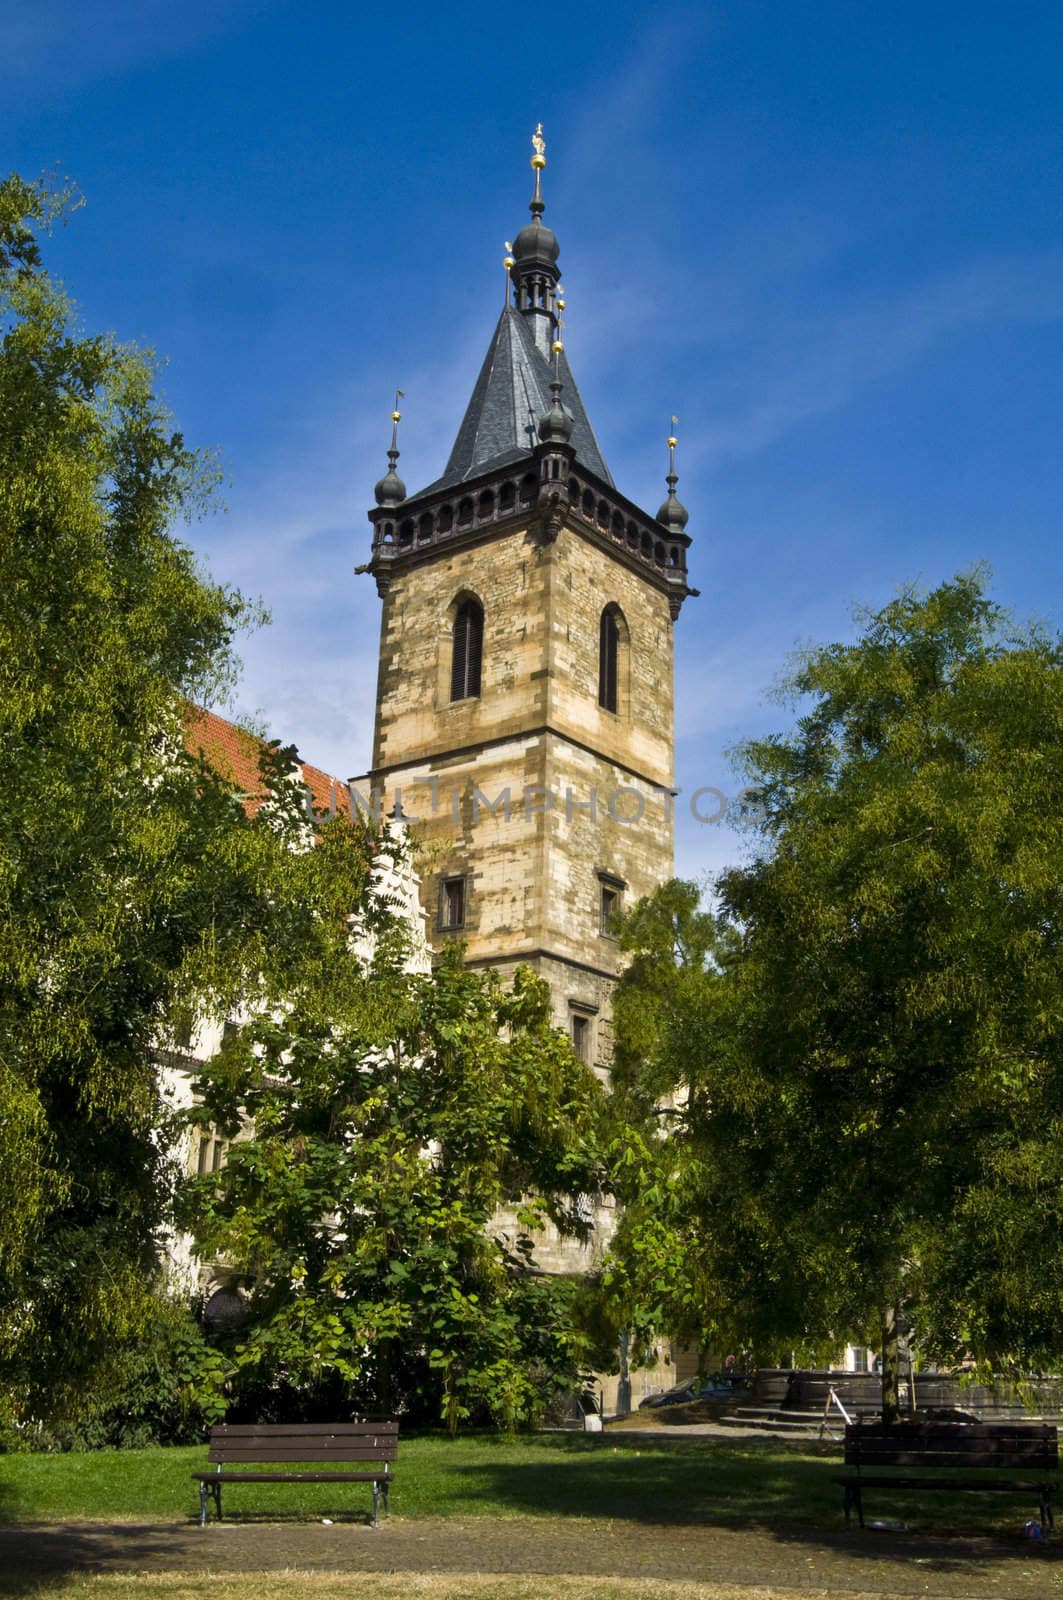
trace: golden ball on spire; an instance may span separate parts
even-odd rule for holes
[[[552,344],[552,351],[559,354],[563,352],[564,346],[561,340],[555,340]]]
[[[678,441],[676,436],[669,436],[667,442],[668,448],[673,448],[677,447]]]
[[[391,419],[394,423],[398,423],[401,419],[401,413],[395,409],[391,414]]]

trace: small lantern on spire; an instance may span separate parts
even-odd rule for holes
[[[397,428],[402,416],[397,402],[405,396],[402,390],[395,389],[395,407],[391,414],[392,428],[391,445],[387,453],[389,465],[386,474],[376,484],[374,493],[377,504],[382,507],[390,507],[400,505],[406,498],[406,486],[397,473],[396,464],[400,453],[397,446]]]
[[[675,454],[678,442],[676,432],[678,425],[678,418],[673,415],[671,419],[672,428],[667,441],[669,452],[669,472],[666,479],[668,490],[668,496],[657,512],[656,520],[669,530],[678,533],[683,532],[689,518],[689,512],[678,499],[675,492],[678,481],[678,477],[675,469]]]

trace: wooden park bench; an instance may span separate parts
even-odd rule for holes
[[[855,1504],[861,1528],[865,1527],[861,1492],[868,1487],[898,1490],[1013,1493],[1038,1496],[1041,1527],[1047,1533],[1053,1525],[1052,1496],[1054,1484],[1046,1475],[1058,1471],[1057,1428],[1052,1424],[899,1422],[889,1426],[879,1423],[851,1423],[845,1429],[845,1476],[834,1479],[843,1486],[846,1522]],[[1039,1477],[1000,1477],[1000,1473],[1018,1471]]]
[[[348,1422],[333,1424],[228,1424],[211,1429],[208,1461],[216,1464],[213,1471],[195,1472],[191,1476],[199,1481],[200,1525],[206,1525],[208,1496],[213,1496],[219,1520],[222,1515],[221,1493],[222,1483],[297,1482],[369,1482],[372,1486],[374,1527],[379,1527],[380,1505],[388,1512],[388,1494],[392,1478],[390,1467],[397,1457],[399,1423]],[[284,1462],[329,1465],[347,1462],[376,1463],[370,1470],[315,1470],[307,1465],[276,1470],[261,1470]],[[257,1464],[254,1470],[232,1470],[232,1463]]]

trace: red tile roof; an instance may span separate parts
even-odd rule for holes
[[[185,744],[190,754],[200,754],[220,774],[234,783],[246,795],[245,808],[250,816],[255,813],[267,795],[258,768],[259,754],[265,741],[215,713],[190,705],[185,718]],[[346,784],[307,762],[299,762],[303,778],[311,792],[315,807],[330,813],[334,810],[346,815],[351,807]]]

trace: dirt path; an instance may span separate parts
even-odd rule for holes
[[[804,1537],[791,1527],[774,1534],[762,1530],[643,1525],[587,1519],[468,1519],[418,1521],[395,1519],[377,1531],[356,1521],[333,1524],[236,1521],[200,1528],[185,1524],[40,1523],[0,1529],[0,1592],[17,1595],[45,1576],[88,1573],[209,1572],[213,1574],[268,1571],[562,1574],[668,1579],[778,1588],[983,1600],[1063,1600],[1063,1543],[945,1539],[875,1533]]]

